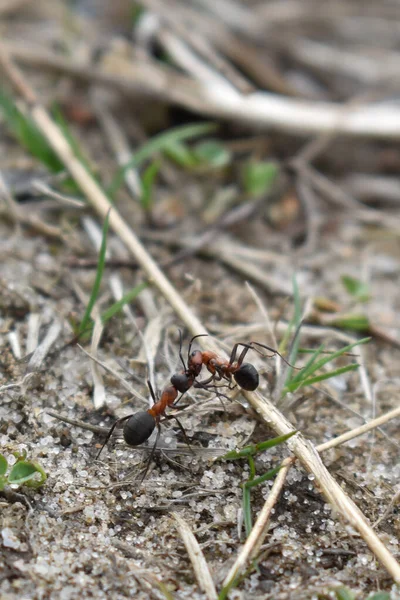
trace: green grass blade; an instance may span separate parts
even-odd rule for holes
[[[312,368],[315,362],[320,355],[324,347],[323,343],[314,353],[304,367],[295,375],[291,379],[286,381],[286,385],[289,383],[294,383],[303,379],[312,371],[313,372]]]
[[[356,278],[346,275],[341,276],[341,281],[345,288],[348,293],[360,302],[367,302],[371,296],[368,284]]]
[[[246,483],[243,487],[243,515],[246,534],[247,538],[250,534],[252,529],[251,502],[251,496],[250,489]]]
[[[17,106],[13,99],[3,90],[0,87],[0,109],[5,117],[5,121],[10,131],[21,145],[48,168],[52,172],[59,172],[64,170],[64,166],[48,142],[29,115],[25,115]]]
[[[102,236],[102,240],[99,255],[95,280],[91,293],[88,304],[78,330],[78,335],[80,335],[86,330],[91,318],[91,313],[98,298],[101,283],[104,271],[106,257],[107,237],[109,222],[110,209],[108,212],[104,222]]]
[[[278,347],[279,352],[284,355],[289,344],[289,343],[293,328],[295,325],[296,315],[295,317],[295,313],[290,320],[281,340],[281,341]]]
[[[0,476],[2,476],[6,474],[8,468],[8,464],[7,460],[4,455],[0,454]]]
[[[148,212],[151,210],[153,201],[153,188],[156,178],[161,166],[161,161],[153,161],[147,168],[143,174],[142,179],[142,192],[140,201],[144,211]]]
[[[218,600],[226,600],[230,591],[239,585],[240,582],[242,578],[239,574],[239,576],[235,578],[222,588],[218,596]]]
[[[188,145],[181,142],[174,141],[174,143],[170,143],[163,151],[168,158],[169,159],[174,162],[180,167],[189,169],[196,166],[197,162],[191,150]]]
[[[348,329],[362,333],[368,333],[370,329],[370,324],[369,320],[367,316],[363,314],[348,314],[339,316],[331,321],[330,325],[342,329]]]
[[[109,321],[113,317],[119,313],[125,305],[130,303],[137,297],[140,292],[148,286],[148,282],[144,282],[139,284],[129,291],[119,300],[114,303],[107,309],[102,313],[100,317],[103,325]],[[92,330],[94,325],[92,321],[87,323],[85,328],[78,334],[81,339],[83,336],[88,337]]]
[[[157,580],[156,583],[156,585],[158,585],[160,591],[163,595],[165,599],[166,600],[174,600],[174,598],[172,594],[164,582]]]
[[[286,382],[284,392],[296,390],[305,385],[304,381],[308,379],[310,375],[318,370],[331,361],[343,355],[348,353],[348,351],[357,346],[368,342],[371,338],[363,338],[363,339],[344,347],[337,351],[329,354],[322,359],[315,363],[318,356],[322,354],[322,346],[316,350],[314,354],[301,371],[292,378]],[[356,364],[354,368],[358,368]]]
[[[124,180],[125,173],[130,169],[134,167],[139,167],[144,161],[148,159],[156,152],[164,151],[168,146],[184,140],[200,136],[210,132],[216,129],[216,125],[211,123],[196,124],[180,126],[159,134],[155,136],[142,146],[132,157],[128,162],[119,169],[112,182],[108,190],[109,196],[114,197]]]
[[[352,344],[348,345],[333,353],[325,357],[313,365],[312,373],[318,370],[328,363],[337,358],[348,352],[354,348],[358,346],[369,342],[371,338],[370,337],[366,337]]]
[[[276,467],[268,471],[268,472],[261,476],[250,481],[246,482],[245,486],[249,488],[252,488],[257,486],[275,477],[275,475],[279,472],[282,467],[282,465],[280,465]]]
[[[252,161],[244,166],[242,180],[245,193],[253,197],[257,198],[270,192],[279,174],[279,167],[276,163],[269,161]]]
[[[101,315],[101,319],[103,324],[104,324],[119,312],[124,306],[132,301],[138,296],[140,292],[148,286],[148,282],[142,282],[136,286],[131,290],[125,294],[120,300],[116,302],[112,305],[105,311]]]
[[[318,349],[309,348],[305,348],[301,347],[298,351],[299,354],[310,354],[314,355],[317,350]],[[331,350],[322,350],[321,349],[320,354],[328,355],[332,355],[332,354],[337,351]],[[347,356],[353,357],[358,356],[353,353],[346,353],[346,357]]]
[[[253,445],[249,445],[245,447],[238,451],[231,451],[221,457],[226,460],[234,460],[246,458],[254,455],[276,446],[283,443],[288,439],[294,435],[296,431],[284,435],[276,437],[266,441]]]
[[[286,386],[285,391],[293,392],[303,387],[307,386],[312,385],[321,381],[332,378],[350,371],[353,371],[359,368],[360,364],[351,364],[323,374],[303,380],[294,384],[290,384]]]
[[[192,153],[194,156],[197,163],[201,165],[207,165],[208,167],[216,169],[225,167],[232,161],[232,154],[218,139],[208,139],[197,143],[193,149]]]
[[[255,462],[252,456],[248,456],[249,472],[250,476],[249,479],[251,480],[255,478],[256,473],[256,469]]]

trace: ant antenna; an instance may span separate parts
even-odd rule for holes
[[[182,331],[179,329],[178,328],[179,334],[179,357],[181,361],[185,372],[186,372],[187,368],[187,367],[185,364],[182,354],[182,339],[183,341]]]
[[[152,385],[150,381],[151,380],[147,380],[147,385],[149,389],[151,396],[152,399],[154,404],[158,403],[157,402],[157,399]]]
[[[192,337],[192,338],[189,343],[188,352],[188,361],[189,363],[190,354],[192,346],[194,340],[200,337],[204,337],[209,335],[207,334],[199,334],[197,335]]]

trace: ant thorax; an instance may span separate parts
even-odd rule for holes
[[[215,358],[211,358],[206,365],[208,370],[213,374],[220,371],[221,370],[221,366]]]

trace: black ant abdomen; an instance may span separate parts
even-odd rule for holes
[[[183,394],[188,391],[193,384],[193,378],[188,377],[187,373],[176,373],[171,377],[170,381],[173,387],[181,393]]]
[[[125,442],[130,446],[136,446],[140,445],[149,439],[156,426],[156,421],[153,416],[146,411],[139,411],[131,416],[124,424],[123,435]]]
[[[256,390],[259,384],[259,375],[257,370],[252,364],[248,363],[244,363],[232,374],[237,384],[243,389],[247,391],[252,391]]]

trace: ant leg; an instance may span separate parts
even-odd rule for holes
[[[150,455],[144,473],[141,478],[140,483],[141,484],[142,484],[147,474],[152,460],[158,443],[160,437],[161,431],[160,423],[158,421],[157,424],[157,434],[155,442],[150,453]]]
[[[212,376],[205,380],[200,381],[196,381],[194,382],[193,387],[198,388],[203,388],[207,387],[208,384],[215,380],[215,375],[213,374]]]
[[[230,383],[226,383],[218,385],[209,383],[210,384],[204,385],[195,385],[194,387],[208,391],[212,389],[215,390],[215,389],[224,388],[233,389],[234,385],[233,387],[230,387]],[[203,382],[199,382],[197,383],[201,383]]]
[[[192,449],[188,438],[185,430],[183,426],[177,416],[173,415],[169,415],[165,418],[169,420],[171,419],[175,419],[177,423],[180,430],[184,437],[184,439],[187,445],[193,454],[194,454],[193,450]]]
[[[206,389],[204,390],[212,392],[211,391],[217,395],[218,397],[223,396],[226,400],[232,400],[226,395],[219,391],[219,389],[223,387],[223,388],[227,387],[232,390],[235,386],[232,387],[232,388],[228,385],[230,384],[215,385],[207,384],[209,385],[201,386],[201,389]]]
[[[192,406],[194,405],[190,404],[186,404],[188,405],[183,405],[179,406],[179,412],[183,411],[183,410]],[[168,408],[174,408],[176,407],[176,403],[175,403]]]
[[[238,359],[237,360],[237,364],[239,368],[242,364],[249,350],[253,348],[251,344],[240,343],[236,343],[238,344],[235,344],[232,350],[229,362],[229,365],[231,365],[235,362],[237,350],[239,346],[240,346],[244,347]]]
[[[225,394],[224,394],[216,389],[215,392],[216,396],[221,403],[223,408],[224,412],[226,412],[226,409],[224,403],[222,399],[223,398],[228,401],[231,401],[231,398]]]
[[[108,442],[112,435],[117,425],[125,421],[131,417],[133,415],[128,415],[128,416],[118,419],[110,428],[105,441],[96,456],[95,459],[96,460],[98,459],[102,451]]]
[[[278,351],[266,345],[256,342],[251,342],[252,345],[256,345],[261,347],[272,352],[272,355],[266,358],[271,358],[276,355],[277,355],[289,366],[297,370],[300,370],[300,368],[296,367],[295,366],[290,364]],[[256,348],[253,349],[261,354],[263,354]]]
[[[216,395],[222,406],[223,410],[226,414],[226,411],[227,413],[225,405],[222,399],[222,397],[223,397],[228,400],[230,399],[224,394],[222,394],[218,392],[216,392]]]
[[[182,393],[180,397],[173,403],[172,407],[175,407],[180,401],[186,392]],[[181,409],[184,407],[180,407]]]

